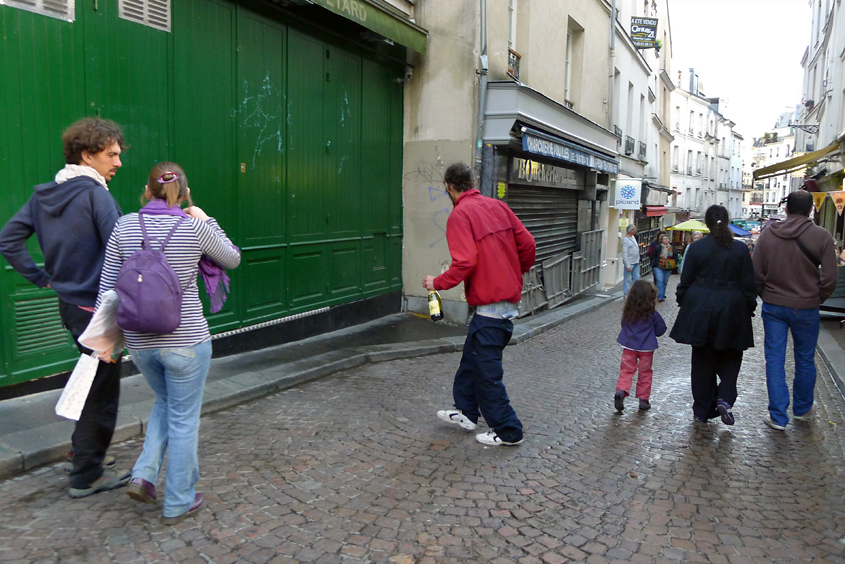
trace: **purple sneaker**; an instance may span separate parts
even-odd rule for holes
[[[732,413],[731,406],[723,400],[719,399],[717,401],[717,410],[721,417],[722,422],[727,425],[735,425],[735,418]]]
[[[166,525],[174,525],[198,513],[202,507],[204,502],[204,497],[202,493],[196,493],[193,505],[185,512],[180,515],[173,517],[168,517],[162,516],[162,523]]]
[[[133,478],[130,482],[127,488],[127,493],[130,498],[136,501],[149,504],[155,504],[157,497],[155,485],[141,478]]]

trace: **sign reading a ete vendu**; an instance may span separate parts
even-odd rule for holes
[[[588,152],[582,151],[561,143],[541,138],[529,133],[524,133],[522,137],[523,148],[526,152],[544,155],[597,170],[614,174],[619,172],[619,166],[617,162],[609,159],[604,159]]]
[[[631,209],[636,210],[641,208],[641,187],[642,181],[639,179],[616,179],[614,182],[613,201],[610,207],[617,209]]]
[[[639,18],[633,17],[631,20],[631,32],[630,34],[634,44],[638,48],[653,48],[656,46],[658,18]]]

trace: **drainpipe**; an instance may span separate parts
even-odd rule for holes
[[[475,157],[475,170],[479,183],[484,179],[484,169],[482,155],[482,141],[485,111],[488,79],[487,33],[487,4],[486,0],[480,0],[481,22],[481,42],[480,61],[481,65],[479,87],[479,96],[477,122],[476,144]]]
[[[611,4],[610,35],[610,64],[608,80],[608,93],[607,97],[608,103],[608,117],[609,129],[612,129],[613,123],[613,110],[614,106],[613,89],[615,73],[615,59],[616,55],[615,42],[615,36],[617,15],[616,4],[616,0],[612,0]]]

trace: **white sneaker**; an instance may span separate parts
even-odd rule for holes
[[[510,446],[517,445],[523,442],[524,439],[514,442],[507,442],[502,440],[493,430],[487,432],[476,435],[476,440],[480,443],[487,445],[494,446],[498,446],[505,445]]]
[[[451,409],[449,410],[441,410],[437,412],[438,418],[448,423],[456,424],[464,429],[472,431],[476,429],[477,425],[463,415],[461,411],[456,409]]]
[[[765,424],[769,426],[771,428],[776,430],[783,431],[785,430],[785,426],[780,425],[774,422],[772,419],[770,414],[767,414],[764,418],[764,420]]]
[[[808,411],[801,415],[793,415],[794,419],[803,421],[804,420],[808,420],[812,418],[815,414],[815,402]]]

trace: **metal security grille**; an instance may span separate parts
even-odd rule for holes
[[[578,191],[555,188],[511,185],[508,194],[507,203],[532,235],[537,243],[537,264],[551,258],[576,249],[578,204]]]
[[[75,20],[75,0],[0,0],[0,5],[4,5],[32,12],[54,18],[72,22]]]
[[[136,22],[157,29],[169,32],[171,29],[171,4],[170,0],[119,0],[119,18]]]

